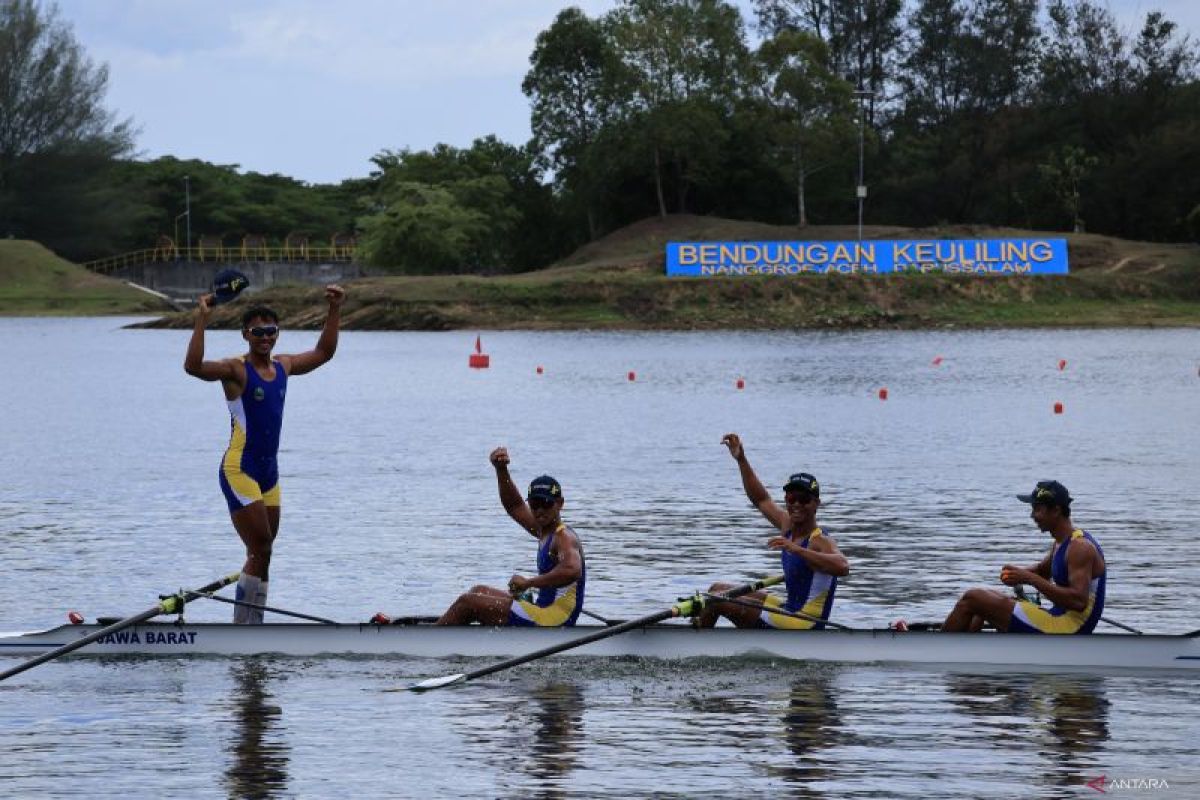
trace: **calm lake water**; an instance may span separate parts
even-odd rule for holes
[[[272,568],[272,604],[349,621],[390,614],[437,614],[465,589],[533,570],[534,546],[499,507],[488,452],[506,444],[519,485],[547,471],[565,486],[565,517],[580,533],[589,560],[588,610],[621,619],[651,613],[718,579],[743,579],[775,570],[778,557],[764,547],[771,530],[748,504],[720,435],[739,431],[754,467],[774,493],[791,471],[811,470],[823,483],[821,523],[852,561],[833,618],[854,626],[942,618],[963,588],[996,584],[1002,562],[1034,563],[1050,544],[1014,496],[1046,477],[1063,481],[1077,498],[1074,517],[1103,543],[1110,566],[1108,617],[1147,631],[1196,630],[1195,487],[1200,476],[1200,330],[817,333],[482,333],[492,369],[466,368],[476,333],[344,333],[336,360],[290,387],[281,455],[283,524]],[[960,674],[897,668],[756,662],[551,660],[426,696],[381,690],[482,662],[282,659],[77,659],[47,664],[0,685],[0,796],[183,797],[681,797],[776,793],[800,797],[1090,797],[1095,778],[1165,782],[1123,795],[1200,797],[1200,686],[1195,678],[1139,675]],[[72,608],[90,617],[140,612],[162,594],[237,570],[243,557],[215,480],[229,425],[220,389],[182,373],[187,331],[124,330],[120,319],[0,319],[5,423],[0,457],[0,630],[56,626]],[[210,358],[243,352],[237,332],[210,332]],[[187,612],[192,620],[226,620],[229,606],[197,601]],[[284,331],[280,353],[309,348],[316,333]]]

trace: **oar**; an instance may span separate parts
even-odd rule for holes
[[[199,596],[216,591],[237,581],[241,573],[234,573],[195,590],[182,590],[176,594],[164,597],[154,606],[140,613],[109,625],[49,652],[33,658],[0,674],[0,682],[31,668],[83,647],[106,636],[160,615],[174,613],[181,610],[187,602]]]
[[[432,678],[405,688],[409,690],[421,692],[466,682],[535,660],[601,640],[638,628],[654,624],[672,618],[691,615],[704,605],[704,599],[697,597],[682,599],[670,608],[645,617],[629,621],[562,643],[490,665],[471,672]],[[717,597],[721,599],[735,598],[783,582],[783,575],[777,575],[735,588]],[[385,691],[404,691],[404,687]]]
[[[1103,616],[1101,616],[1099,620],[1108,624],[1122,629],[1138,635],[1144,635],[1143,631],[1136,629]]]
[[[781,608],[774,608],[765,605],[744,600],[731,599],[708,593],[701,593],[704,597],[729,603],[735,605],[751,608],[784,616],[823,624],[839,630],[851,631],[856,630],[845,625],[837,623],[799,611],[788,611]]]
[[[282,615],[311,621],[329,625],[335,625],[339,624],[334,620],[266,605],[257,604],[218,596],[214,594],[194,589],[193,593],[206,598],[236,606],[242,606],[254,609],[266,611]]]

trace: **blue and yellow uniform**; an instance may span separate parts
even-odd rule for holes
[[[230,511],[235,512],[261,499],[265,505],[278,507],[281,503],[277,459],[288,376],[279,360],[272,361],[275,374],[274,380],[264,380],[249,361],[245,360],[246,384],[240,396],[227,402],[231,416],[231,438],[219,469],[219,481]]]
[[[1057,605],[1045,610],[1031,601],[1019,600],[1014,607],[1008,632],[1058,634],[1087,634],[1093,631],[1103,612],[1106,584],[1106,570],[1090,581],[1087,605],[1079,611],[1065,609]],[[1056,585],[1066,587],[1070,585],[1067,561],[1067,551],[1073,541],[1084,538],[1095,547],[1103,560],[1103,552],[1098,543],[1091,535],[1076,528],[1063,543],[1054,545],[1051,562],[1051,578]]]
[[[583,606],[586,580],[586,564],[580,552],[581,566],[579,578],[566,586],[542,588],[538,590],[536,600],[514,599],[509,614],[509,625],[551,627],[575,624]],[[550,552],[556,535],[561,531],[571,531],[565,524],[560,522],[553,535],[545,536],[539,544],[537,555],[538,575],[546,574],[556,567],[558,562]]]
[[[809,616],[827,620],[832,609],[837,583],[836,576],[813,570],[806,559],[784,548],[781,555],[782,566],[788,595],[786,602],[782,602],[778,597],[768,595],[763,604],[769,608],[781,608],[789,612],[800,612]],[[805,629],[824,629],[824,623],[777,614],[765,609],[760,615],[759,622],[761,627],[798,630]],[[823,535],[820,528],[816,528],[798,544],[807,550],[813,540]],[[789,540],[796,541],[794,534],[790,531],[784,534]]]

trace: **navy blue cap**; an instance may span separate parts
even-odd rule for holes
[[[231,269],[221,270],[215,277],[213,284],[214,304],[222,304],[235,298],[250,285],[249,279],[241,272]]]
[[[817,480],[812,474],[802,472],[791,475],[783,488],[785,492],[806,493],[818,498],[820,488]]]
[[[530,484],[527,496],[528,499],[539,499],[553,501],[557,501],[562,499],[562,492],[561,487],[558,481],[549,475],[544,475],[534,479]]]
[[[1016,496],[1020,501],[1031,504],[1055,505],[1064,508],[1069,509],[1072,499],[1066,487],[1057,481],[1047,480],[1037,482],[1034,490],[1029,494]]]

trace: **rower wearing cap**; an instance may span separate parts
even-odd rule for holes
[[[731,432],[721,439],[737,463],[746,495],[764,517],[781,532],[779,536],[770,537],[767,547],[780,551],[787,592],[786,602],[763,591],[747,595],[735,602],[714,601],[709,603],[695,620],[697,627],[713,627],[719,616],[724,616],[737,626],[747,628],[822,629],[831,612],[838,578],[849,573],[848,562],[833,539],[824,534],[816,522],[816,513],[820,503],[820,486],[815,477],[805,471],[791,475],[784,487],[786,509],[782,508],[773,501],[749,463],[739,436]],[[709,590],[709,594],[718,594],[734,588],[733,584],[716,583]]]
[[[564,500],[560,483],[548,474],[535,478],[530,484],[527,499],[523,499],[508,471],[510,460],[506,447],[499,447],[491,453],[490,460],[496,472],[500,500],[508,514],[525,530],[538,539],[537,561],[538,575],[531,577],[513,575],[509,580],[507,590],[477,584],[458,598],[436,623],[443,625],[464,625],[474,622],[494,626],[504,625],[554,627],[575,624],[583,606],[586,570],[582,547],[575,532],[560,519]],[[536,597],[526,594],[536,589]]]
[[[1039,481],[1029,495],[1017,495],[1018,499],[1032,506],[1031,516],[1039,529],[1053,536],[1054,542],[1045,559],[1028,569],[1006,564],[1001,571],[1001,581],[1012,588],[1028,584],[1054,604],[1047,610],[1032,602],[1008,596],[997,590],[978,588],[967,590],[942,625],[942,631],[979,631],[988,622],[1001,632],[1059,634],[1085,634],[1093,631],[1103,612],[1106,584],[1106,562],[1101,547],[1089,533],[1075,527],[1070,518],[1071,497],[1066,487],[1056,481]]]

